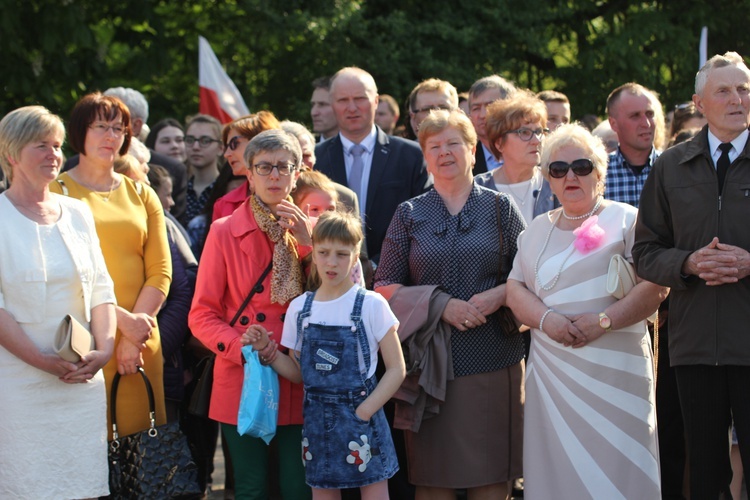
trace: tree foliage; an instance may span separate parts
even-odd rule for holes
[[[451,1],[321,0],[123,0],[116,2],[85,0],[0,0],[0,72],[4,98],[0,103],[0,115],[25,104],[39,103],[66,117],[76,100],[86,93],[118,85],[138,88],[149,98],[152,122],[169,115],[181,119],[198,111],[198,35],[205,35],[252,110],[271,109],[280,117],[309,122],[310,81],[347,65],[357,65],[373,73],[380,90],[403,100],[415,84],[427,77],[445,78],[464,91],[479,77],[496,72],[535,91],[554,87],[570,96],[575,117],[588,113],[603,114],[605,98],[611,89],[627,81],[636,81],[658,91],[665,106],[689,99],[698,62],[698,43],[701,26],[709,27],[709,55],[734,49],[744,55],[750,47],[741,23],[749,5],[747,0],[728,0],[710,3],[696,0],[633,2],[625,0],[478,0]],[[726,12],[738,12],[738,17],[724,16]]]

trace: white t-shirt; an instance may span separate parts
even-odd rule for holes
[[[367,290],[362,307],[362,321],[364,325],[369,343],[371,363],[367,378],[375,374],[377,360],[378,344],[389,330],[394,326],[398,329],[398,321],[386,301],[380,294]],[[314,324],[351,327],[352,323],[350,317],[356,298],[358,287],[354,286],[340,297],[330,301],[322,301],[314,300],[311,307],[311,315],[306,319],[309,323]],[[307,294],[303,294],[291,302],[286,313],[281,342],[282,346],[294,351],[297,341],[297,319],[307,299]],[[364,370],[365,366],[360,350],[358,351],[360,370]]]
[[[534,218],[534,206],[536,201],[535,190],[537,193],[541,190],[543,183],[543,177],[539,168],[535,168],[534,173],[531,179],[510,185],[495,183],[496,189],[500,192],[508,194],[512,197],[525,220],[528,226]]]

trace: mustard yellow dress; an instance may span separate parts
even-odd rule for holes
[[[66,172],[50,185],[50,190],[84,201],[93,213],[97,232],[106,264],[113,281],[118,305],[128,311],[132,310],[143,287],[152,286],[167,295],[171,280],[171,261],[162,207],[156,194],[151,188],[123,176],[120,186],[110,193],[95,192],[75,182]],[[118,433],[123,436],[149,428],[148,401],[143,382],[139,375],[122,376],[118,389],[117,410]],[[159,332],[157,327],[142,352],[145,371],[154,389],[156,404],[156,425],[166,423],[163,383],[163,359]],[[117,359],[115,355],[103,369],[106,383],[108,408],[107,415],[109,439],[112,433],[109,408],[111,383],[117,370]],[[118,328],[114,345],[119,344],[121,333]]]

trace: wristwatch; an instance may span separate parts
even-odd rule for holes
[[[612,323],[611,320],[607,314],[603,312],[599,313],[599,325],[607,332],[611,331],[612,327]]]

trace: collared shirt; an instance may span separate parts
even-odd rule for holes
[[[616,151],[610,154],[606,179],[604,197],[607,199],[629,204],[638,208],[640,199],[641,192],[655,160],[662,153],[653,148],[643,169],[638,174],[624,157],[619,148]]]
[[[736,160],[740,153],[744,150],[749,134],[748,130],[745,130],[737,136],[731,143],[733,147],[729,152],[729,156],[730,164]],[[722,153],[719,147],[722,143],[711,131],[709,126],[708,135],[708,142],[709,148],[713,161],[714,168],[716,168],[717,162]]]
[[[362,156],[363,167],[361,187],[358,193],[356,188],[348,186],[357,193],[359,201],[360,213],[364,216],[366,209],[367,194],[374,150],[377,138],[377,129],[374,124],[370,134],[364,138],[360,144],[366,149]],[[345,165],[347,180],[351,179],[351,173],[353,162],[353,156],[350,149],[356,144],[341,134],[339,134],[343,146]]]
[[[491,150],[486,147],[483,143],[479,142],[481,146],[485,156],[487,168],[487,171],[491,171],[502,166],[503,162],[497,160]]]
[[[187,204],[184,219],[186,227],[192,219],[201,213],[211,193],[216,181],[213,182],[205,188],[199,197],[194,189],[194,175],[188,179],[187,185],[186,198]]]

